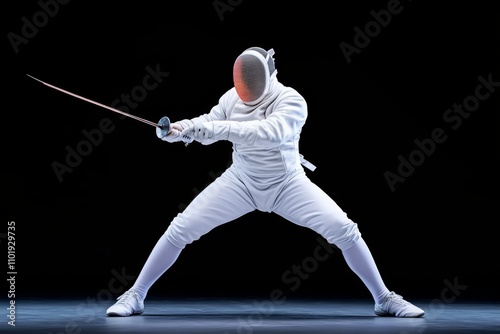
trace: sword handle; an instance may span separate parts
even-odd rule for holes
[[[166,116],[164,116],[159,120],[158,125],[158,132],[160,137],[162,138],[166,136],[167,136],[171,129],[171,124],[169,118]],[[193,140],[191,137],[187,136],[183,136],[181,139],[185,144],[186,148]]]
[[[169,132],[171,128],[171,124],[169,119],[167,116],[163,116],[159,121],[158,123],[159,127],[159,133],[161,137],[165,137]]]

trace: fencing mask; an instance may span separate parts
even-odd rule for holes
[[[248,105],[254,105],[260,102],[269,91],[270,81],[272,75],[275,71],[275,66],[273,57],[274,53],[273,48],[267,51],[259,47],[252,47],[247,49],[236,58],[233,68],[233,80],[236,91],[241,100]]]

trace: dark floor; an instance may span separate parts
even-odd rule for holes
[[[124,333],[218,333],[222,334],[279,333],[382,333],[386,334],[433,333],[500,333],[500,302],[456,302],[446,304],[437,300],[411,301],[425,310],[427,314],[422,318],[396,318],[376,317],[373,312],[373,304],[366,300],[287,300],[279,304],[263,299],[164,299],[151,297],[146,300],[145,311],[142,315],[124,318],[105,316],[105,311],[113,302],[98,301],[94,299],[64,299],[54,300],[41,298],[17,300],[15,312],[15,327],[9,325],[9,311],[2,307],[5,314],[0,325],[0,332],[13,333],[47,334]],[[7,301],[1,304],[8,306]]]

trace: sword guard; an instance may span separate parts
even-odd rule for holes
[[[157,129],[157,133],[160,138],[162,138],[166,136],[169,132],[171,128],[170,126],[171,124],[169,119],[167,116],[163,116],[159,121],[158,123],[159,127]]]

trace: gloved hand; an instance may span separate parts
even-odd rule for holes
[[[220,140],[227,140],[229,136],[230,130],[231,121],[212,121],[210,122],[204,122],[193,125],[186,129],[181,132],[181,136],[188,136],[204,145],[209,145]]]
[[[158,137],[159,138],[164,141],[166,141],[170,143],[182,141],[182,138],[181,133],[183,129],[183,127],[178,123],[172,123],[170,129],[170,130],[166,136],[162,137],[161,136],[161,131],[158,127],[156,133]]]

